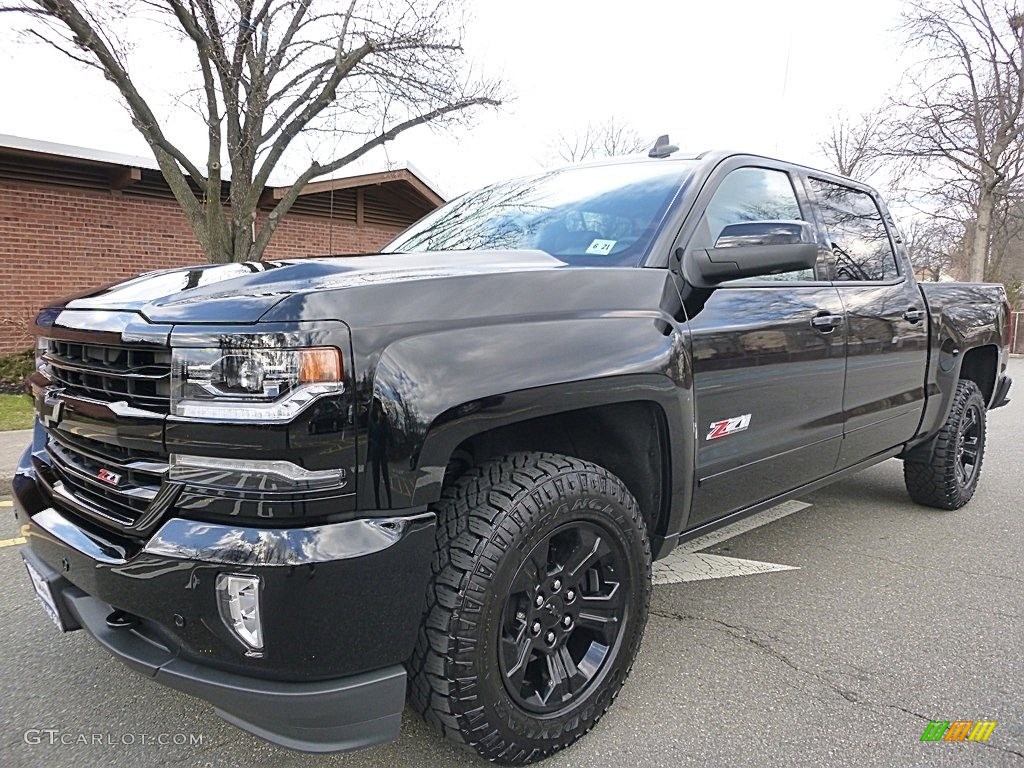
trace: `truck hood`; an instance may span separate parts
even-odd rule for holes
[[[410,253],[196,266],[149,273],[65,300],[54,307],[72,310],[104,310],[137,312],[153,323],[186,323],[249,324],[256,322],[279,302],[290,296],[323,290],[480,274],[554,269],[566,267],[565,263],[541,251],[523,250],[519,251],[473,251]]]

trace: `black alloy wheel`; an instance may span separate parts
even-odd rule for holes
[[[982,437],[982,410],[977,402],[972,401],[968,404],[960,424],[958,432],[956,452],[957,456],[956,471],[957,479],[961,487],[968,487],[973,481],[980,468],[979,455]]]
[[[591,684],[601,677],[618,650],[629,609],[629,588],[620,581],[628,576],[623,547],[610,532],[592,522],[573,522],[560,527],[534,546],[513,579],[499,630],[499,663],[510,698],[525,710],[545,714],[559,711],[589,693]]]

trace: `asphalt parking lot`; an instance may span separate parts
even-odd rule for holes
[[[982,484],[969,507],[950,514],[913,505],[904,492],[900,462],[893,460],[802,499],[810,505],[704,549],[705,562],[732,563],[726,557],[790,567],[746,569],[748,574],[657,585],[646,637],[633,674],[611,711],[582,742],[545,763],[551,766],[1024,766],[1024,531],[1021,500],[1024,468],[1024,360],[1014,359],[1017,401],[991,415]],[[310,756],[274,748],[219,721],[209,706],[143,679],[109,658],[82,632],[59,636],[34,599],[15,545],[0,546],[0,747],[3,766],[386,766],[468,766],[482,763],[442,742],[408,712],[400,742],[351,755]],[[929,720],[994,720],[999,722],[987,743],[920,742]],[[183,746],[146,744],[161,734],[201,742]],[[10,514],[2,514],[0,540],[18,536]],[[51,744],[43,729],[57,729],[59,743]]]

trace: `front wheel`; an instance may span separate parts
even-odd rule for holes
[[[912,499],[917,503],[942,509],[953,510],[964,506],[972,497],[979,482],[985,447],[986,429],[986,410],[984,398],[975,382],[961,379],[957,384],[949,414],[935,439],[931,459],[927,462],[904,460],[905,484]]]
[[[428,596],[428,608],[410,669],[410,699],[414,707],[449,738],[474,750],[487,759],[509,764],[523,764],[542,759],[567,746],[589,731],[611,704],[629,672],[643,634],[651,591],[651,553],[644,520],[632,495],[618,478],[595,464],[555,454],[529,453],[508,456],[473,467],[447,490],[438,505],[437,551]]]

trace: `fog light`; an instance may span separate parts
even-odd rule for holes
[[[216,589],[220,614],[225,624],[248,649],[247,655],[262,656],[263,641],[260,611],[260,577],[229,574],[219,574],[216,581]]]

